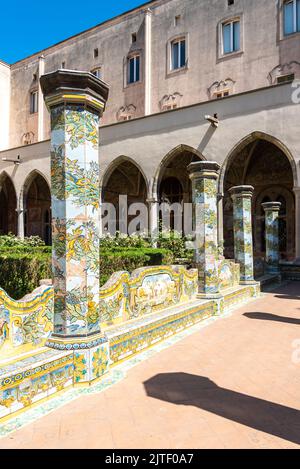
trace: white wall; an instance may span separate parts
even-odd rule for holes
[[[101,176],[103,177],[111,163],[120,156],[127,156],[136,162],[147,176],[149,185],[153,181],[164,157],[175,148],[180,145],[187,145],[202,154],[205,159],[218,161],[222,165],[238,143],[254,132],[260,132],[270,136],[282,143],[290,153],[295,173],[294,178],[295,187],[300,187],[300,143],[299,138],[300,104],[293,104],[291,97],[293,89],[290,84],[284,84],[228,97],[222,100],[212,101],[176,110],[112,125],[104,126],[100,129],[100,135],[101,143],[100,148]],[[50,141],[45,141],[40,143],[11,149],[0,153],[0,175],[4,170],[11,176],[18,194],[31,171],[38,170],[50,181]],[[218,113],[220,122],[219,128],[214,130],[205,119],[204,115]],[[16,159],[19,154],[23,164],[16,166],[9,162],[3,162],[2,158]]]
[[[0,150],[8,149],[9,145],[9,126],[10,104],[10,66],[0,61]]]

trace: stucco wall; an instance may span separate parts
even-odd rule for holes
[[[294,73],[300,77],[300,33],[287,38],[282,38],[282,29],[281,0],[235,0],[233,7],[228,5],[227,0],[157,0],[147,5],[152,10],[152,74],[152,112],[160,112],[160,100],[165,96],[177,92],[182,95],[180,107],[209,100],[208,89],[213,83],[231,78],[233,82],[233,92],[237,93],[270,85],[270,74],[273,70],[273,82],[277,73],[281,73],[277,68],[280,64],[285,66],[282,73]],[[11,98],[10,147],[21,145],[22,135],[27,132],[34,132],[36,142],[38,131],[38,123],[37,114],[29,115],[29,92],[37,86],[33,81],[33,74],[38,72],[38,58],[42,53],[45,57],[45,72],[53,71],[65,63],[66,68],[90,70],[98,66],[102,67],[103,78],[110,86],[110,97],[102,125],[116,122],[116,114],[121,107],[133,104],[136,108],[136,117],[144,116],[144,83],[145,5],[133,11],[127,13],[12,65],[11,85],[12,91]],[[221,21],[238,16],[242,19],[242,41],[241,52],[224,58],[219,58],[220,26]],[[170,74],[168,68],[168,42],[173,38],[186,33],[188,42],[187,69]],[[141,82],[125,87],[126,58],[134,49],[141,53]],[[45,118],[45,138],[49,138],[49,117],[47,112]],[[132,44],[131,37],[132,33],[137,33],[137,42]],[[96,47],[99,51],[99,56],[95,59],[93,54]],[[176,15],[181,15],[179,23],[175,26]]]
[[[287,84],[262,89],[226,98],[222,100],[213,101],[138,119],[128,122],[105,126],[101,128],[101,136],[100,157],[102,178],[116,158],[125,156],[135,161],[147,178],[150,187],[158,173],[161,164],[166,155],[180,145],[187,145],[202,154],[205,159],[218,161],[222,166],[235,147],[253,132],[260,132],[285,148],[290,156],[294,174],[294,187],[300,186],[300,144],[299,137],[300,105],[293,104],[291,97],[293,89]],[[28,175],[34,170],[40,171],[50,182],[50,141],[45,142],[0,152],[0,174],[5,170],[11,177],[19,194]],[[206,114],[212,115],[217,112],[220,120],[219,128],[215,129],[204,119]],[[11,163],[1,161],[3,157],[16,159],[19,154],[22,162],[19,166],[15,166]]]
[[[285,146],[291,156],[291,161],[294,168],[294,182],[296,187],[300,182],[300,149],[299,134],[300,104],[293,104],[291,97],[293,90],[289,84],[271,87],[189,107],[132,121],[109,126],[102,128],[101,147],[102,170],[104,174],[108,165],[117,157],[122,155],[132,158],[139,165],[150,181],[156,177],[160,164],[165,156],[179,145],[187,145],[198,151],[208,160],[214,160],[223,165],[226,160],[236,145],[253,132],[260,132],[277,140]],[[205,115],[212,115],[217,112],[220,122],[219,128],[213,128],[205,119]]]

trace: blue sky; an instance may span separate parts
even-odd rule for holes
[[[27,0],[4,0],[1,4],[0,55],[0,60],[9,63],[13,63],[21,59],[106,20],[142,4],[147,0]]]

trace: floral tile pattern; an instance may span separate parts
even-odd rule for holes
[[[98,136],[99,114],[86,109],[84,105],[60,105],[51,109],[51,170],[52,192],[53,238],[54,301],[55,302],[54,327],[54,334],[73,336],[100,332],[99,285],[99,187]]]
[[[195,261],[197,266],[199,266],[199,272],[203,272],[203,281],[202,285],[203,293],[209,294],[218,293],[220,288],[218,273],[218,260],[219,256],[218,247],[218,235],[217,230],[218,226],[217,211],[217,175],[208,177],[202,176],[200,172],[199,175],[193,177],[193,192],[194,214],[194,222],[196,237]]]
[[[178,333],[155,345],[150,349],[146,350],[118,365],[111,369],[109,374],[102,377],[100,381],[88,387],[72,388],[59,395],[54,396],[50,399],[27,410],[26,412],[14,417],[0,425],[0,437],[4,437],[22,427],[31,423],[45,415],[57,410],[64,405],[84,395],[102,392],[125,378],[128,371],[133,367],[148,359],[155,354],[169,347],[188,336],[210,325],[216,320],[221,319],[217,315],[206,319],[201,322]],[[232,313],[227,313],[221,317],[226,317]]]
[[[53,291],[52,287],[40,287],[24,300],[17,301],[12,299],[0,288],[0,348],[1,354],[0,363],[4,360],[13,359],[19,354],[28,353],[43,346],[53,330]]]
[[[266,254],[267,272],[273,274],[279,273],[279,215],[281,204],[279,203],[273,203],[271,202],[262,204],[265,211],[265,228],[266,250]]]
[[[242,282],[254,281],[253,249],[252,230],[252,209],[251,205],[252,199],[252,194],[246,190],[246,192],[241,189],[239,192],[235,192],[232,197],[233,201],[234,235],[235,261],[240,264],[240,278]]]

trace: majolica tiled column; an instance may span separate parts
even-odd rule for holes
[[[234,243],[235,261],[240,264],[240,280],[241,284],[254,284],[253,251],[252,226],[252,200],[254,188],[251,186],[244,185],[231,188],[229,192],[231,195],[233,202],[234,237]]]
[[[77,71],[59,70],[41,77],[41,84],[46,104],[51,114],[51,181],[53,254],[52,259],[54,295],[54,333],[46,345],[61,350],[74,350],[74,381],[79,383],[89,382],[99,377],[106,370],[108,363],[108,345],[105,337],[100,330],[99,291],[99,233],[100,229],[99,196],[99,139],[98,134],[99,120],[103,112],[108,95],[108,86],[91,74]]]
[[[215,162],[202,161],[193,163],[189,165],[188,169],[192,183],[194,228],[195,235],[194,258],[195,264],[199,271],[199,292],[201,296],[210,297],[219,297],[218,262],[218,233],[217,202],[217,183],[220,166]]]
[[[281,206],[281,202],[268,202],[262,204],[265,212],[265,230],[266,250],[266,254],[267,272],[274,274],[279,274],[279,214]]]

